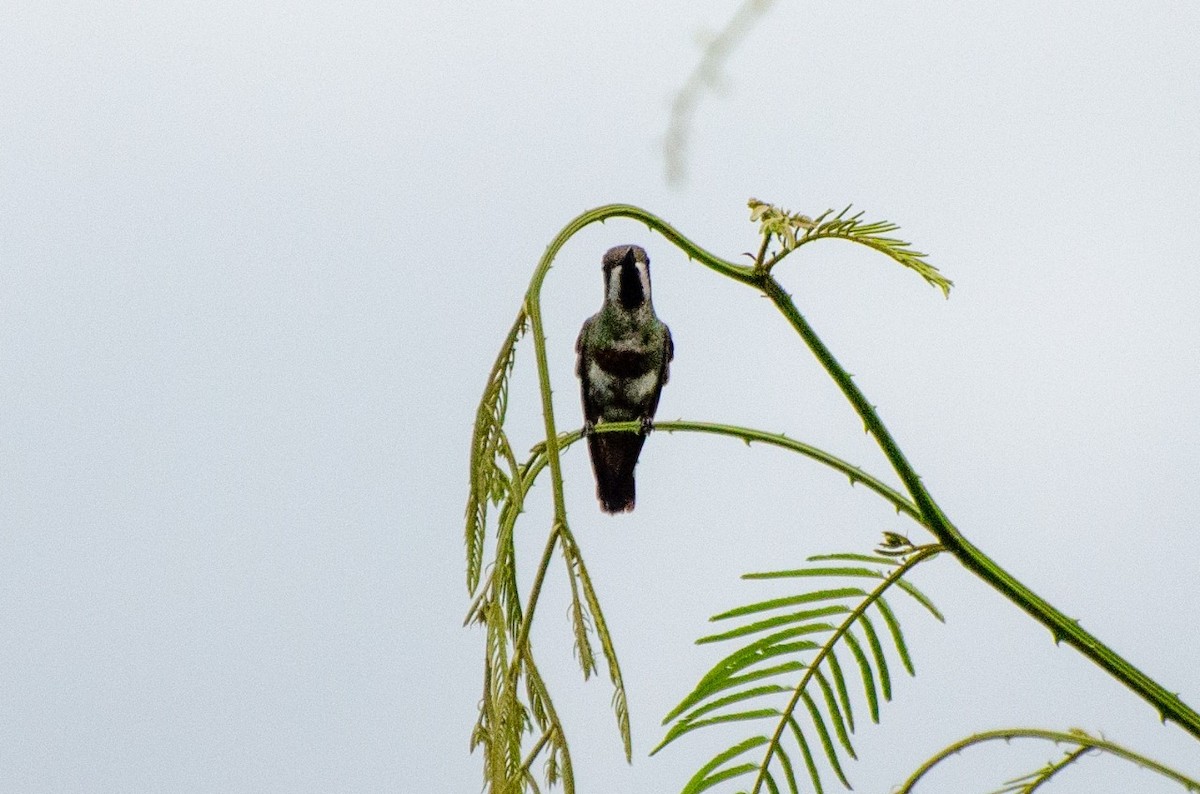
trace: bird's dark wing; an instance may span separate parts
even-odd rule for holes
[[[674,356],[674,343],[669,329],[664,323],[664,339],[663,354],[658,385],[651,400],[646,412],[646,417],[651,419],[655,416],[663,387],[669,379],[669,366]]]
[[[665,341],[665,354],[662,369],[662,375],[661,382],[664,386],[669,380],[669,366],[674,356],[674,348],[673,339],[669,328],[664,323]]]
[[[585,339],[595,318],[592,317],[585,321],[577,338],[575,349],[577,354],[576,373],[581,383],[581,398],[584,415],[585,424],[595,424],[599,417],[599,408],[589,396],[591,392],[587,362],[585,361],[584,348]]]

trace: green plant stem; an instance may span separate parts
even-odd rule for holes
[[[1081,731],[1064,732],[1030,728],[1013,728],[988,731],[975,734],[945,748],[921,765],[894,794],[910,794],[916,783],[934,767],[950,756],[974,745],[997,740],[1007,741],[1022,738],[1040,739],[1057,743],[1067,743],[1090,749],[1103,751],[1137,764],[1181,784],[1191,791],[1200,791],[1200,782],[1122,746],[1098,737],[1094,737]]]
[[[873,435],[920,510],[923,524],[931,530],[941,544],[966,567],[1051,631],[1056,642],[1066,642],[1109,673],[1156,708],[1162,720],[1172,720],[1195,738],[1200,739],[1200,716],[1180,699],[1124,659],[1079,625],[1021,583],[966,539],[941,511],[866,398],[798,310],[788,294],[774,278],[768,275],[761,279],[760,287],[791,324],[855,409],[868,431]]]
[[[519,668],[519,660],[528,654],[528,637],[532,624],[534,612],[539,598],[541,590],[555,547],[561,535],[561,527],[557,524],[548,537],[529,596],[528,603],[524,611],[519,633],[514,643],[514,658],[510,668],[510,674],[515,682],[516,672]]]
[[[1046,784],[1069,766],[1091,751],[1091,747],[1081,746],[1065,754],[1063,758],[1057,760],[1035,774],[1037,775],[1036,779],[1031,780],[1024,787],[1022,794],[1031,794]]]
[[[656,422],[652,425],[655,430],[669,433],[680,432],[694,432],[738,438],[748,445],[752,442],[758,442],[794,451],[832,468],[848,477],[852,484],[861,483],[887,500],[898,512],[905,513],[918,522],[923,522],[923,517],[916,505],[902,494],[859,468],[821,449],[781,434],[770,433],[751,428],[715,423],[677,420]],[[622,422],[597,425],[593,432],[623,432],[640,430],[640,422]],[[564,447],[579,440],[579,433],[560,437],[560,444]]]

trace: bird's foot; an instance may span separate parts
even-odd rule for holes
[[[584,422],[581,433],[581,437],[586,437],[590,436],[593,432],[595,428],[595,422],[589,420]]]
[[[643,416],[640,421],[640,433],[643,435],[649,435],[654,428],[654,426],[652,418]]]

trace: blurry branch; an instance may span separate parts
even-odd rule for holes
[[[1030,774],[1012,780],[994,794],[1009,794],[1013,792],[1032,792],[1064,768],[1093,751],[1109,754],[1133,763],[1182,785],[1189,791],[1200,791],[1200,782],[1134,751],[1076,728],[1065,732],[1027,728],[1010,728],[977,733],[945,748],[921,765],[901,787],[896,790],[896,794],[910,794],[917,782],[935,767],[950,757],[974,745],[1001,740],[1007,742],[1013,739],[1035,739],[1074,746],[1064,757]]]
[[[691,127],[696,108],[706,89],[712,90],[719,85],[721,68],[728,57],[753,27],[759,17],[767,11],[775,0],[745,0],[724,28],[706,43],[702,57],[672,100],[669,121],[664,140],[664,151],[666,178],[669,185],[680,185],[686,177],[686,158]]]

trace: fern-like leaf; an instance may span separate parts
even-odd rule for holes
[[[827,710],[831,717],[839,741],[851,758],[858,758],[850,741],[846,722],[843,717],[839,702],[835,698],[833,690],[824,674],[819,668],[814,670],[813,674],[823,695]],[[846,715],[851,716],[846,699]],[[852,724],[849,729],[853,730]],[[830,654],[830,659],[834,658]]]
[[[886,235],[898,229],[898,225],[885,221],[867,223],[861,220],[863,212],[848,216],[850,205],[830,218],[831,211],[813,220],[812,225],[797,242],[794,248],[818,239],[842,239],[864,245],[888,256],[900,264],[914,271],[932,285],[939,288],[947,298],[953,283],[925,259],[927,255],[912,248],[909,242]]]
[[[747,579],[817,580],[821,585],[813,591],[756,602],[720,613],[711,620],[741,624],[700,639],[700,643],[740,641],[743,645],[719,660],[663,722],[670,725],[656,752],[693,731],[718,725],[773,723],[774,731],[749,738],[704,766],[688,785],[698,791],[752,772],[751,794],[781,790],[798,793],[794,757],[798,750],[814,791],[823,791],[822,766],[849,789],[842,758],[857,757],[849,738],[855,728],[849,688],[835,649],[840,646],[854,657],[861,682],[861,696],[873,721],[879,722],[879,701],[892,698],[890,663],[875,618],[882,620],[903,666],[911,672],[912,664],[895,611],[882,598],[885,591],[907,583],[902,578],[916,565],[938,554],[940,546],[913,547],[899,556],[829,555],[820,559],[856,564],[817,566],[747,575]],[[748,769],[741,759],[746,750],[763,746],[762,758]],[[830,586],[846,580],[874,579],[873,588]],[[933,605],[915,590],[902,589],[929,610]],[[771,698],[779,698],[779,707],[770,707]],[[799,676],[789,685],[785,676]]]
[[[842,637],[857,662],[862,680],[863,690],[867,700],[869,714],[874,723],[879,724],[879,706],[878,695],[875,683],[875,677],[870,664],[858,640],[848,626]]]
[[[730,747],[702,766],[684,787],[681,794],[698,794],[726,780],[754,771],[757,766],[752,763],[745,763],[732,767],[721,769],[722,766],[751,750],[767,742],[764,737],[753,737]]]
[[[803,755],[808,772],[816,794],[823,794],[823,788],[820,775],[815,760],[804,733],[794,718],[789,715],[785,721]],[[766,775],[769,764],[769,753],[768,760],[760,768],[762,774]]]
[[[814,218],[798,213],[793,213],[773,205],[751,198],[748,203],[751,210],[751,220],[759,223],[764,251],[772,238],[779,242],[780,250],[762,265],[768,270],[790,252],[810,242],[821,239],[842,239],[864,245],[882,253],[915,272],[932,285],[938,287],[947,298],[953,283],[925,259],[927,255],[912,248],[910,243],[887,235],[899,228],[896,224],[886,221],[866,222],[862,220],[862,212],[847,216],[850,205],[835,215],[830,209]]]
[[[605,660],[613,688],[612,704],[627,760],[632,761],[631,731],[627,700],[623,679],[613,641],[603,614],[597,594],[573,535],[566,527],[561,526],[563,549],[569,560],[568,570],[574,593],[576,579],[585,602]]]
[[[848,613],[850,608],[842,605],[835,605],[812,610],[805,610],[765,619],[718,634],[705,636],[697,640],[696,644],[704,644],[718,642],[758,633],[789,624],[807,621],[818,618]]]
[[[876,603],[877,607],[887,626],[898,654],[906,670],[910,676],[915,676],[915,668],[903,637],[899,622],[885,598],[881,596]]]
[[[526,316],[523,310],[518,313],[514,324],[500,350],[489,376],[477,411],[471,444],[470,485],[466,510],[465,542],[467,554],[467,583],[469,592],[474,593],[478,585],[481,572],[489,504],[501,497],[505,489],[505,476],[495,460],[501,445],[508,445],[502,428],[507,407],[507,389],[509,377],[515,360],[515,347],[526,326]]]

